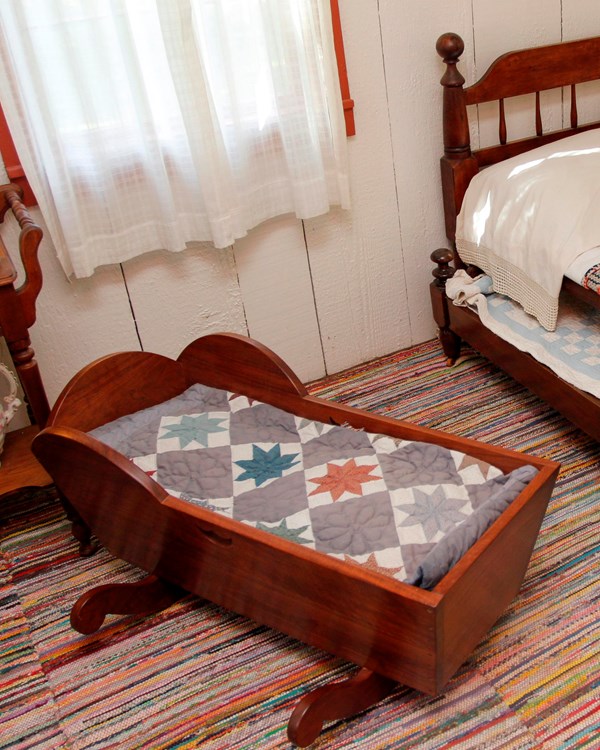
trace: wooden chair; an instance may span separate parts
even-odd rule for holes
[[[0,222],[3,222],[8,210],[12,211],[20,226],[19,251],[23,265],[25,278],[19,286],[15,286],[17,271],[4,243],[0,237],[0,334],[4,337],[24,392],[32,425],[28,428],[11,432],[7,435],[0,471],[0,496],[24,486],[46,486],[51,480],[31,454],[30,445],[34,435],[45,426],[49,415],[49,405],[39,369],[31,343],[29,331],[36,319],[36,301],[42,286],[42,274],[38,258],[38,249],[43,236],[42,230],[31,218],[22,201],[23,193],[20,187],[14,184],[0,185]]]

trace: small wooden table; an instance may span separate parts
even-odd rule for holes
[[[7,433],[5,438],[4,449],[0,457],[0,498],[4,495],[23,487],[44,487],[52,484],[52,480],[31,452],[31,442],[39,430],[38,425],[34,425]]]

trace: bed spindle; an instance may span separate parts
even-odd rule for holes
[[[505,113],[505,109],[504,100],[503,98],[499,100],[499,142],[503,145],[505,145],[507,141],[507,131]]]
[[[573,129],[577,128],[578,124],[577,102],[576,93],[576,85],[572,83],[571,87],[571,96],[570,119],[570,125]]]
[[[540,98],[540,91],[535,91],[535,114],[536,136],[543,136],[543,129],[541,113]]]

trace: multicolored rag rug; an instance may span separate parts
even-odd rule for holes
[[[191,596],[154,617],[111,617],[99,633],[82,637],[69,627],[69,607],[83,591],[102,582],[138,579],[142,574],[102,551],[87,560],[79,557],[66,520],[52,491],[30,490],[0,501],[3,524],[0,563],[0,748],[50,750],[201,748],[205,750],[289,750],[285,727],[293,707],[305,692],[355,671],[352,666]],[[440,696],[433,699],[401,686],[378,706],[348,721],[326,726],[314,749],[398,750],[405,749],[499,750],[600,748],[600,470],[597,445],[528,393],[469,350],[454,368],[446,368],[437,342],[430,342],[358,367],[310,386],[315,394],[425,425],[559,460],[563,467],[519,596]]]

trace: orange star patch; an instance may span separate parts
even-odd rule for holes
[[[404,568],[402,567],[384,567],[379,565],[374,553],[371,553],[365,562],[359,562],[348,555],[344,555],[344,561],[364,566],[370,570],[380,573],[387,576],[394,577],[396,573],[402,572]]]
[[[380,480],[382,477],[370,475],[370,471],[377,468],[377,465],[357,465],[354,459],[350,459],[344,464],[340,466],[333,464],[327,464],[327,474],[321,477],[318,477],[308,480],[319,485],[319,487],[312,491],[310,495],[330,492],[333,501],[336,501],[346,492],[362,496],[362,484],[367,482]]]

